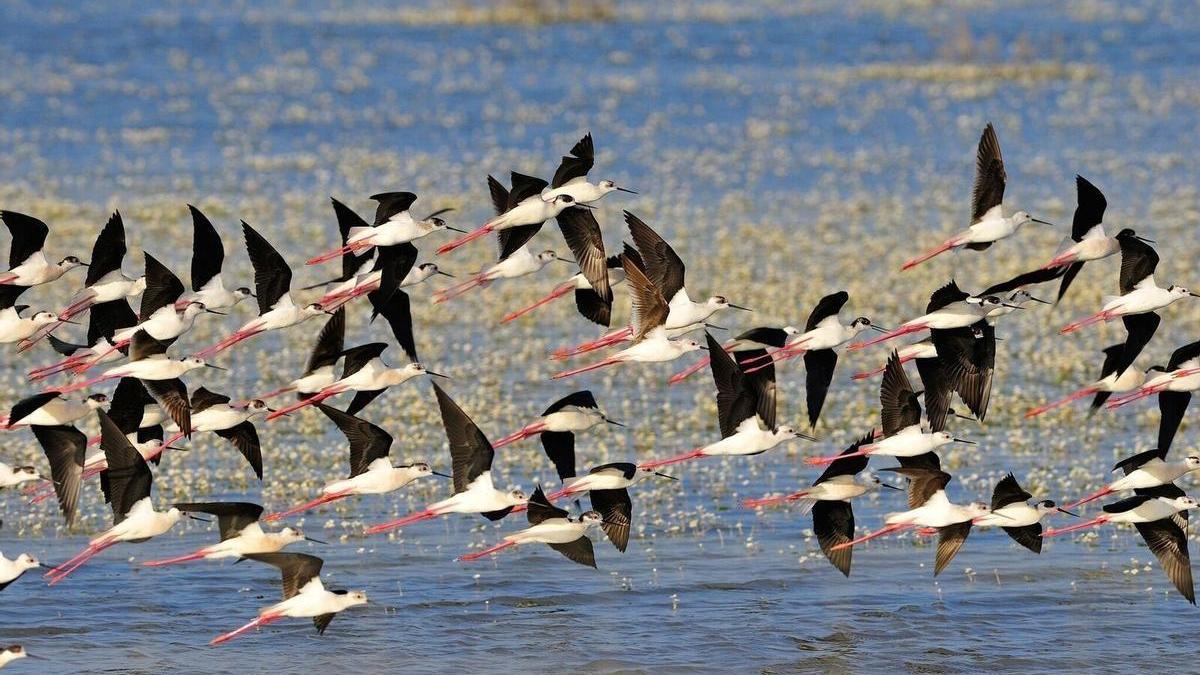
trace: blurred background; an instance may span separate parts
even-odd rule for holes
[[[376,191],[414,190],[420,212],[454,206],[450,224],[471,229],[490,216],[485,177],[515,171],[548,177],[575,141],[590,130],[597,146],[593,178],[611,178],[641,194],[608,196],[596,210],[611,250],[620,246],[626,207],[663,233],[687,262],[692,296],[720,293],[757,311],[717,320],[735,333],[755,325],[800,325],[821,295],[849,289],[848,311],[890,327],[921,312],[928,293],[952,276],[974,290],[1048,260],[1070,225],[1077,173],[1106,193],[1110,232],[1128,226],[1160,242],[1159,282],[1196,286],[1200,16],[1193,2],[628,2],[580,0],[382,2],[0,2],[0,207],[32,214],[51,224],[50,252],[85,254],[112,209],[124,214],[133,273],[146,249],[186,278],[192,233],[186,203],[201,207],[225,235],[227,285],[251,281],[237,221],[251,222],[286,255],[301,287],[327,279],[333,269],[303,268],[303,260],[336,243],[331,196],[369,217]],[[345,613],[322,639],[299,620],[211,650],[208,639],[245,621],[277,595],[274,570],[214,563],[169,570],[137,570],[138,561],[193,549],[216,535],[198,522],[145,545],[114,550],[54,590],[28,578],[4,592],[10,611],[0,637],[52,658],[38,670],[160,672],[365,669],[539,671],[826,671],[1106,670],[1113,664],[1190,667],[1193,608],[1183,605],[1133,531],[1113,529],[1053,544],[1037,558],[996,532],[978,532],[936,582],[932,546],[906,538],[859,549],[852,578],[844,579],[820,556],[807,516],[742,509],[741,498],[802,487],[816,475],[799,458],[837,450],[877,423],[877,383],[850,383],[850,373],[883,363],[883,348],[843,357],[814,445],[803,441],[765,456],[680,467],[681,482],[635,490],[635,536],[625,556],[597,541],[598,573],[532,547],[465,567],[449,560],[524,524],[455,518],[369,540],[360,528],[445,495],[446,484],[425,482],[388,497],[351,500],[296,521],[331,546],[314,546],[333,585],[368,590],[372,609]],[[571,272],[554,269],[435,307],[429,286],[413,289],[418,348],[429,368],[454,375],[450,391],[493,439],[511,431],[574,388],[591,387],[611,416],[632,426],[581,440],[579,464],[667,456],[710,441],[717,436],[711,380],[703,375],[668,389],[669,366],[634,368],[551,384],[553,348],[599,335],[564,302],[500,327],[502,314],[542,296]],[[1154,404],[1090,418],[1079,408],[1021,422],[1023,410],[1095,378],[1101,348],[1124,337],[1115,326],[1061,338],[1056,330],[1116,291],[1117,262],[1088,265],[1066,302],[1006,321],[988,424],[958,427],[981,446],[947,452],[955,501],[987,498],[997,478],[1011,470],[1037,496],[1065,501],[1101,483],[1111,462],[1154,443]],[[248,498],[275,508],[304,500],[345,469],[344,441],[318,413],[260,425],[268,474],[261,487],[222,440],[201,437],[158,469],[158,501]],[[1006,203],[1057,225],[1029,229],[985,252],[946,256],[901,276],[900,263],[968,224],[975,145],[986,121],[995,123],[1008,167]],[[30,508],[19,494],[4,494],[0,549],[66,559],[108,520],[96,486],[86,486],[82,527],[66,533],[50,504]],[[194,381],[238,398],[274,388],[299,373],[318,325],[315,321],[221,357],[233,372]],[[392,457],[449,465],[429,385],[413,382],[379,400],[365,415],[398,438]],[[557,481],[535,441],[504,449],[496,471],[513,486]],[[1147,367],[1194,338],[1200,307],[1175,305],[1140,363]],[[23,373],[52,359],[47,348],[2,361],[0,404],[31,393]],[[180,343],[184,351],[204,347],[252,315],[244,304],[227,320],[206,321]],[[494,258],[491,244],[478,243],[436,261],[461,278]],[[803,419],[802,368],[781,370],[781,419]],[[0,461],[45,463],[28,432],[7,434]],[[24,295],[37,308],[62,306],[82,274]],[[860,527],[873,527],[902,500],[887,494],[856,505]],[[351,309],[348,343],[383,337],[361,307]],[[534,244],[567,252],[552,223]],[[424,262],[444,240],[435,234],[419,244]],[[1192,450],[1195,436],[1186,421],[1175,448]],[[629,318],[619,292],[614,326]]]

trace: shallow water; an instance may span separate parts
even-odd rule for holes
[[[487,216],[483,175],[513,169],[546,175],[584,129],[597,136],[597,177],[611,177],[643,194],[608,196],[597,212],[612,248],[621,240],[620,209],[630,208],[665,233],[684,257],[695,293],[721,292],[757,312],[719,317],[723,326],[800,323],[821,294],[846,287],[853,312],[891,326],[917,313],[929,291],[952,274],[974,289],[1050,256],[1072,214],[1076,171],[1106,192],[1110,227],[1133,226],[1162,242],[1158,280],[1195,285],[1197,178],[1195,69],[1200,50],[1194,13],[1171,5],[1088,2],[1062,8],[1004,3],[871,3],[846,10],[840,3],[620,4],[606,20],[514,26],[464,11],[465,3],[397,9],[352,0],[334,8],[300,1],[254,9],[177,3],[141,14],[138,4],[6,3],[0,60],[0,204],[50,221],[53,252],[85,251],[108,210],[120,208],[129,230],[131,272],[143,247],[185,273],[190,232],[184,203],[201,205],[226,236],[228,284],[251,278],[235,227],[241,217],[261,228],[295,266],[297,286],[315,283],[331,270],[302,269],[299,261],[334,241],[330,194],[368,215],[366,195],[386,189],[415,189],[423,207],[455,206],[454,223],[467,227]],[[446,484],[430,480],[389,497],[354,499],[295,521],[330,545],[300,547],[324,558],[328,584],[366,590],[373,603],[337,618],[324,638],[296,620],[214,649],[207,640],[244,622],[279,593],[273,569],[211,562],[149,571],[135,563],[188,551],[215,539],[210,526],[192,522],[155,541],[111,550],[56,588],[27,577],[8,588],[0,642],[18,642],[51,661],[20,663],[26,670],[164,672],[495,669],[501,671],[1045,671],[1191,667],[1195,611],[1175,594],[1132,529],[1061,540],[1034,557],[997,532],[977,530],[941,578],[932,579],[933,547],[909,538],[861,546],[847,581],[819,555],[809,520],[783,509],[756,513],[739,507],[742,498],[794,489],[816,476],[800,458],[841,448],[876,422],[876,383],[852,384],[848,375],[883,361],[880,349],[844,356],[819,429],[823,440],[744,460],[713,460],[676,469],[682,482],[644,484],[635,489],[635,533],[627,555],[597,541],[599,572],[570,564],[548,548],[530,547],[466,566],[450,561],[460,552],[495,541],[522,523],[452,517],[368,540],[354,533],[446,494]],[[430,287],[413,289],[422,361],[456,378],[447,387],[490,437],[499,438],[575,387],[591,387],[612,416],[632,426],[580,438],[580,465],[665,456],[705,443],[716,433],[711,385],[704,374],[669,389],[667,365],[590,375],[576,383],[550,382],[552,348],[597,335],[566,306],[556,305],[508,326],[493,323],[567,275],[565,268],[439,306],[429,304]],[[1090,418],[1076,408],[1025,423],[1020,412],[1093,377],[1099,349],[1122,336],[1110,326],[1064,339],[1055,330],[1114,291],[1116,264],[1090,264],[1063,305],[1003,320],[1000,366],[988,424],[955,426],[982,445],[945,454],[955,500],[986,499],[998,477],[1010,469],[1037,496],[1066,501],[1100,483],[1114,459],[1149,447],[1158,418],[1151,405]],[[159,501],[252,498],[275,510],[307,498],[346,469],[343,441],[316,412],[260,427],[268,475],[260,488],[224,443],[199,436],[157,471]],[[985,120],[996,122],[1008,164],[1010,203],[1059,224],[975,254],[946,257],[901,277],[899,262],[965,223],[975,141]],[[96,486],[88,485],[80,531],[64,533],[50,506],[28,507],[17,493],[4,494],[0,549],[60,562],[107,521]],[[240,398],[275,387],[301,368],[316,323],[258,341],[221,359],[234,373],[189,379]],[[412,383],[380,399],[366,414],[397,437],[393,456],[449,466],[429,387]],[[554,475],[534,442],[503,449],[496,468],[502,482],[529,487]],[[1144,366],[1195,337],[1196,305],[1169,308]],[[30,392],[22,373],[51,359],[48,350],[8,360],[0,374],[7,401]],[[205,346],[252,313],[243,305],[226,322],[206,321],[179,343],[184,350]],[[781,374],[782,419],[802,418],[802,372],[788,367]],[[902,501],[890,492],[855,503],[859,527],[873,527]],[[490,246],[479,243],[438,262],[460,276],[487,262]],[[44,461],[28,432],[5,437],[3,461]],[[81,276],[25,295],[37,306],[58,306]],[[351,315],[350,342],[381,338],[360,307]],[[564,249],[552,224],[538,242]],[[1186,423],[1175,452],[1194,447]]]

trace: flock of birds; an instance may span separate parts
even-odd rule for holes
[[[49,584],[59,584],[106,548],[160,536],[185,517],[218,519],[219,542],[176,557],[143,563],[150,567],[226,558],[258,560],[281,570],[284,597],[242,627],[212,639],[215,645],[287,617],[311,618],[322,633],[337,612],[368,602],[365,593],[325,589],[320,558],[283,549],[310,538],[291,526],[272,532],[261,526],[353,495],[387,494],[429,475],[452,479],[452,494],[408,516],[366,528],[372,536],[447,514],[477,514],[494,521],[524,511],[529,525],[489,548],[458,557],[467,562],[522,544],[544,543],[576,563],[596,566],[590,532],[598,527],[621,553],[627,548],[633,512],[629,489],[645,479],[674,479],[663,468],[704,457],[757,455],[799,438],[812,441],[842,349],[856,350],[918,333],[924,339],[892,349],[881,368],[852,376],[859,381],[881,374],[880,423],[839,454],[805,460],[825,470],[807,488],[744,502],[752,508],[790,504],[811,515],[821,551],[847,577],[854,545],[905,530],[938,537],[934,573],[941,573],[976,526],[1000,527],[1020,545],[1039,554],[1043,539],[1107,523],[1133,523],[1181,595],[1195,604],[1186,533],[1186,512],[1197,504],[1173,483],[1200,466],[1200,456],[1169,460],[1169,448],[1200,379],[1200,341],[1177,349],[1167,365],[1141,369],[1134,364],[1160,324],[1159,310],[1197,293],[1156,283],[1154,243],[1127,228],[1110,237],[1101,224],[1107,201],[1097,187],[1077,176],[1078,205],[1070,235],[1044,266],[971,294],[951,280],[933,292],[923,314],[888,330],[863,317],[842,321],[849,294],[835,291],[819,300],[802,328],[759,325],[722,344],[709,333],[711,317],[727,309],[751,311],[720,295],[694,301],[685,286],[685,263],[668,242],[634,213],[623,212],[630,239],[615,256],[607,254],[594,204],[613,191],[632,192],[610,180],[589,181],[595,153],[589,133],[566,154],[550,182],[513,172],[509,187],[487,177],[496,216],[470,233],[443,221],[447,208],[419,219],[412,212],[414,193],[379,193],[373,224],[332,199],[342,245],[307,261],[310,266],[340,260],[341,270],[316,303],[295,303],[289,264],[253,226],[241,222],[245,246],[254,270],[254,286],[228,289],[221,276],[225,250],[215,226],[191,205],[194,238],[190,288],[148,252],[142,276],[124,273],[125,229],[119,212],[101,229],[89,260],[46,256],[47,225],[33,216],[0,211],[12,238],[8,271],[0,274],[0,340],[25,352],[44,340],[62,359],[29,371],[30,381],[61,380],[17,402],[0,423],[6,429],[29,428],[45,452],[50,470],[0,464],[0,487],[22,487],[34,503],[55,498],[68,527],[74,523],[83,485],[96,475],[114,521],[77,555],[53,567],[26,555],[0,559],[0,590],[39,566]],[[498,262],[433,294],[438,304],[504,279],[523,278],[559,261],[580,270],[538,302],[504,316],[510,322],[571,293],[586,320],[609,327],[616,286],[625,283],[632,301],[633,324],[552,355],[560,360],[612,347],[606,358],[553,375],[558,380],[621,364],[669,362],[701,350],[706,355],[668,380],[673,385],[708,367],[715,385],[720,438],[677,456],[576,469],[575,434],[615,422],[587,389],[570,393],[512,434],[492,443],[443,387],[432,384],[450,448],[449,475],[424,462],[394,465],[389,459],[393,436],[361,415],[387,389],[420,377],[442,377],[419,363],[407,289],[444,273],[434,262],[418,263],[416,240],[446,230],[462,234],[436,251],[442,255],[492,233],[499,239]],[[1064,334],[1120,318],[1128,339],[1105,349],[1098,379],[1062,399],[1027,412],[1032,417],[1089,396],[1092,408],[1116,408],[1156,394],[1162,411],[1157,447],[1115,465],[1124,475],[1069,505],[1034,499],[1011,473],[998,482],[989,502],[951,502],[937,451],[949,443],[971,443],[945,430],[948,420],[985,420],[995,367],[997,319],[1042,301],[1027,290],[1038,284],[1057,283],[1060,300],[1084,264],[1120,254],[1119,293],[1094,314],[1063,327]],[[152,497],[153,465],[195,432],[211,432],[230,442],[261,481],[264,466],[255,420],[272,421],[314,405],[345,435],[349,448],[349,477],[331,480],[311,501],[273,514],[249,502],[177,503],[159,511]],[[212,358],[265,332],[290,328],[317,318],[324,320],[302,373],[273,391],[242,401],[183,381],[215,367]],[[906,270],[942,253],[964,248],[980,251],[1032,224],[1049,225],[1021,210],[1006,216],[1002,205],[1006,176],[997,135],[989,123],[979,140],[970,227],[903,266]],[[496,448],[538,436],[562,483],[555,491],[500,490],[491,475]],[[880,488],[903,490],[866,470],[871,457],[895,459],[899,466],[880,469],[907,479],[908,509],[887,514],[881,528],[856,538],[852,500]],[[225,338],[191,356],[171,355],[172,345],[204,315],[224,315],[248,298],[257,302],[258,314]],[[777,423],[776,364],[803,357],[809,432]],[[345,345],[346,306],[365,295],[373,320],[383,316],[408,363],[395,367],[384,360],[387,342]],[[83,285],[62,311],[36,311],[16,302],[27,289],[56,281],[79,266],[87,269]],[[1041,521],[1109,495],[1128,492],[1091,519],[1045,530]],[[530,241],[549,219],[555,219],[573,258],[530,250]],[[72,344],[55,333],[87,313],[87,339]],[[554,502],[588,493],[592,509],[574,516]],[[91,439],[77,427],[95,415],[100,433]],[[0,666],[27,653],[15,645],[0,654]],[[115,380],[113,394],[77,394]],[[922,389],[915,389],[904,367],[914,361]],[[273,409],[267,402],[290,393],[296,401]],[[344,410],[325,402],[352,393]]]

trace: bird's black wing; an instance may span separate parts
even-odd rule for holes
[[[998,140],[992,124],[988,123],[980,138],[977,151],[975,180],[972,197],[972,224],[979,222],[989,210],[1002,204],[1006,182],[1006,174]]]
[[[248,554],[246,558],[265,563],[280,569],[282,576],[282,595],[285,600],[291,598],[314,578],[319,576],[324,561],[320,558],[308,554],[280,552],[276,553]]]
[[[185,291],[185,287],[178,277],[159,261],[148,253],[144,252],[145,266],[146,287],[142,295],[141,304],[138,319],[143,322],[147,320],[158,310],[174,304]]]
[[[194,414],[217,405],[225,405],[230,403],[231,399],[229,396],[213,392],[204,387],[200,387],[192,393],[190,401],[191,411]]]
[[[821,412],[830,385],[832,381],[838,358],[837,354],[833,349],[809,350],[804,353],[806,398],[810,426],[815,428]]]
[[[568,512],[551,504],[539,484],[528,501],[527,512],[527,519],[530,525],[537,525],[551,519],[564,519],[568,517]]]
[[[86,435],[71,425],[39,426],[32,427],[33,434],[41,446],[50,466],[53,485],[62,515],[69,527],[74,524],[82,479],[83,467],[88,441]]]
[[[577,178],[585,178],[593,166],[594,162],[594,150],[592,136],[588,133],[572,147],[569,155],[563,156],[551,182],[553,188],[561,187],[570,181]]]
[[[969,535],[972,525],[971,521],[964,522],[938,528],[939,536],[935,560],[935,576],[939,575],[957,554]]]
[[[998,482],[993,491],[990,509],[994,511],[1009,505],[1019,503],[1025,503],[1033,496],[1023,489],[1017,481],[1012,473],[1009,473]]]
[[[1078,243],[1094,227],[1101,224],[1107,205],[1105,197],[1098,188],[1081,176],[1076,175],[1077,193],[1077,206],[1073,218],[1071,238]]]
[[[185,513],[204,513],[217,516],[218,520],[218,527],[221,541],[237,536],[244,528],[258,521],[263,511],[263,507],[257,503],[236,502],[227,502],[175,503],[174,507]]]
[[[104,411],[100,409],[97,413],[100,421],[101,435],[100,445],[105,455],[107,467],[101,474],[101,485],[106,501],[110,504],[114,517],[114,525],[121,523],[135,503],[150,496],[153,479],[152,473],[142,456]]]
[[[1122,320],[1127,331],[1127,338],[1125,342],[1120,361],[1116,364],[1117,368],[1113,372],[1121,373],[1131,366],[1152,338],[1161,322],[1161,316],[1155,312],[1148,312],[1139,314],[1122,316]]]
[[[518,173],[514,171],[510,173],[510,180],[511,188],[508,201],[508,210],[525,200],[535,196],[539,197],[549,184],[544,180],[539,178]]]
[[[854,518],[851,504],[847,501],[836,501],[822,500],[816,502],[812,507],[813,530],[822,551],[832,565],[846,577],[850,575],[853,548],[848,546],[834,551],[834,547],[852,541],[854,532]]]
[[[602,526],[611,543],[621,552],[626,552],[630,532],[632,513],[632,504],[627,488],[607,490],[590,490],[590,497],[592,508],[601,514],[603,518]]]
[[[186,387],[179,377],[167,380],[142,380],[143,385],[150,394],[176,424],[185,437],[191,438],[191,410]]]
[[[1196,605],[1191,567],[1186,534],[1181,527],[1170,518],[1146,523],[1134,523],[1152,553],[1157,557],[1164,572],[1179,591],[1191,604]]]
[[[496,179],[490,175],[487,178],[490,197],[496,214],[502,214],[508,210],[509,196],[508,190]]]
[[[551,548],[557,551],[572,561],[589,567],[596,568],[596,564],[594,554],[594,549],[591,540],[586,536],[581,536],[573,542],[562,544],[552,543],[548,544]]]
[[[97,304],[91,307],[87,336],[88,346],[96,345],[101,338],[111,341],[116,331],[136,324],[138,320],[137,313],[136,315],[125,298]]]
[[[365,420],[323,404],[316,405],[336,425],[346,438],[349,444],[350,479],[364,472],[374,460],[388,456],[393,442],[393,437],[381,428]]]
[[[243,232],[246,246],[254,271],[255,289],[260,315],[269,312],[290,289],[292,272],[286,261],[267,240],[246,222],[242,221]]]
[[[810,314],[805,325],[805,332],[815,329],[820,322],[825,319],[832,316],[836,317],[848,301],[850,295],[845,291],[839,291],[822,297],[816,306]]]
[[[1164,453],[1169,449],[1180,426],[1192,396],[1190,392],[1161,391],[1158,395],[1158,399],[1160,414],[1160,421],[1158,433],[1158,449]]]
[[[331,198],[332,207],[335,213],[341,242],[343,246],[347,243],[352,230],[356,228],[366,228],[371,226],[355,212],[337,199]],[[343,281],[347,280],[359,270],[365,260],[370,259],[375,253],[375,248],[373,247],[360,254],[350,251],[343,254],[341,259],[342,267],[341,275],[338,280]]]
[[[1063,268],[1040,269],[1020,274],[1010,279],[993,285],[980,292],[981,297],[992,295],[1001,295],[1030,286],[1051,281],[1063,275]]]
[[[527,244],[541,229],[542,223],[525,225],[502,229],[498,233],[498,261],[503,261]]]
[[[211,222],[197,207],[188,204],[193,224],[193,253],[190,272],[190,278],[193,291],[199,291],[221,274],[225,252],[220,236]]]
[[[624,211],[624,216],[638,253],[642,260],[642,265],[647,277],[668,302],[684,287],[686,269],[682,260],[665,240],[642,220],[628,211]]]
[[[557,400],[550,404],[541,415],[546,416],[563,410],[569,407],[584,408],[598,410],[599,406],[593,394],[590,390],[581,390],[572,393]]]
[[[832,462],[814,482],[813,485],[817,485],[838,476],[851,476],[856,475],[867,468],[870,459],[868,455],[857,455],[839,458]],[[852,455],[865,445],[871,444],[874,440],[874,434],[873,430],[843,450],[842,455]]]
[[[926,307],[926,313],[930,313],[943,308],[953,303],[963,301],[970,297],[969,294],[963,291],[957,286],[956,281],[952,280],[934,291],[931,295]]]
[[[341,356],[344,349],[345,317],[345,308],[343,307],[337,310],[327,321],[322,328],[308,360],[306,367],[306,375],[322,367],[333,365]]]
[[[43,221],[28,215],[11,211],[0,211],[0,218],[9,230],[11,235],[11,242],[9,260],[9,269],[17,267],[35,253],[42,250],[49,230],[47,225]]]
[[[382,300],[374,293],[368,294],[368,298],[371,303],[376,314],[383,316],[390,326],[398,344],[412,362],[419,362],[413,330],[410,300],[408,294],[397,289],[388,300]]]
[[[947,377],[973,414],[981,421],[985,418],[990,398],[995,359],[995,339],[994,328],[984,320],[969,328],[931,331],[931,337]]]
[[[15,425],[51,401],[59,397],[60,393],[58,391],[50,390],[29,396],[15,403],[9,412],[7,424],[11,426]]]
[[[1200,340],[1187,344],[1173,351],[1167,365],[1167,371],[1179,369],[1185,362],[1200,359]]]
[[[435,391],[444,428],[448,439],[452,463],[453,480],[455,493],[465,491],[471,483],[483,473],[490,471],[495,452],[485,435],[464,411],[435,383],[431,383]]]
[[[557,474],[561,480],[576,477],[576,471],[574,445],[574,434],[570,432],[559,432],[547,431],[540,434],[540,441],[547,456],[555,467]]]
[[[112,272],[121,270],[123,259],[126,253],[126,246],[125,233],[122,217],[118,211],[114,211],[98,236],[94,244],[84,284],[85,287],[90,287],[106,275]]]
[[[1119,280],[1120,293],[1124,295],[1132,292],[1137,284],[1147,277],[1153,274],[1159,261],[1159,257],[1153,247],[1136,237],[1119,237],[1118,241],[1121,249],[1121,266]]]
[[[410,209],[413,203],[418,199],[414,193],[401,191],[380,193],[370,196],[371,199],[377,202],[374,224],[377,226],[386,222],[396,215]]]
[[[380,358],[382,354],[388,347],[387,343],[381,342],[373,342],[346,349],[342,352],[343,362],[342,379],[360,370],[373,360]]]
[[[557,222],[567,244],[582,273],[596,294],[610,305],[613,297],[608,275],[608,263],[601,230],[592,210],[578,207],[571,207],[561,212],[557,218]]]
[[[724,351],[719,343],[706,330],[706,337],[710,353],[710,367],[717,392],[716,397],[719,427],[723,438],[733,435],[742,422],[757,415],[758,403],[755,393],[750,390],[740,368],[729,354]]]
[[[894,349],[887,360],[880,390],[881,419],[884,435],[888,437],[908,427],[920,424],[922,414],[919,397],[914,391],[896,351]]]
[[[228,429],[214,431],[218,436],[232,443],[239,452],[246,460],[259,480],[263,480],[263,466],[260,441],[254,424],[249,421],[244,421]]]

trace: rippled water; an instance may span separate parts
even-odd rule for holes
[[[131,272],[143,247],[185,272],[190,232],[183,203],[200,204],[226,234],[227,282],[250,277],[234,231],[239,217],[259,226],[296,266],[297,285],[315,284],[326,270],[299,269],[299,260],[333,242],[330,194],[367,213],[366,195],[385,189],[415,189],[429,210],[452,204],[459,226],[481,222],[487,213],[483,175],[515,169],[544,174],[585,129],[597,138],[597,171],[643,192],[639,197],[610,196],[598,211],[612,248],[620,239],[620,208],[632,208],[669,236],[688,262],[689,286],[756,307],[752,323],[800,323],[820,295],[847,287],[854,311],[891,325],[911,316],[950,273],[974,288],[1048,256],[1062,230],[1026,232],[986,253],[941,260],[901,278],[898,263],[965,221],[974,143],[985,119],[996,122],[1008,162],[1010,202],[1065,226],[1074,203],[1072,174],[1084,173],[1107,193],[1112,226],[1132,225],[1163,242],[1159,280],[1195,284],[1198,157],[1196,142],[1198,31],[1190,6],[1088,2],[1064,8],[1004,3],[873,3],[845,9],[840,3],[619,4],[603,20],[523,25],[467,21],[482,4],[440,3],[423,10],[352,1],[244,7],[169,3],[145,13],[138,4],[4,3],[0,57],[0,200],[5,208],[35,213],[51,223],[53,251],[85,250],[109,210],[120,207],[129,228]],[[757,514],[739,507],[740,499],[803,485],[815,475],[799,458],[838,449],[875,422],[875,386],[849,384],[847,376],[884,358],[875,350],[844,358],[820,428],[823,441],[740,461],[715,460],[677,469],[682,482],[642,485],[635,492],[635,536],[625,556],[597,541],[599,572],[570,564],[545,547],[531,547],[467,566],[450,559],[521,525],[455,517],[414,527],[393,538],[360,539],[360,528],[440,497],[447,485],[428,481],[394,496],[354,499],[296,522],[330,545],[306,548],[324,559],[328,584],[368,591],[372,604],[343,614],[320,639],[307,622],[284,623],[216,649],[205,645],[278,597],[274,570],[246,563],[139,570],[138,561],[186,552],[214,539],[209,526],[193,522],[147,544],[115,548],[54,589],[28,577],[6,589],[0,642],[17,642],[52,660],[19,664],[28,671],[239,672],[248,670],[747,671],[1123,671],[1131,668],[1190,669],[1195,610],[1176,595],[1132,530],[1056,542],[1037,558],[991,530],[976,532],[940,579],[932,579],[933,547],[907,538],[859,548],[849,581],[821,558],[808,520],[782,509]],[[1010,469],[1037,495],[1066,500],[1101,482],[1111,461],[1153,442],[1154,406],[1089,419],[1077,410],[1019,423],[1022,410],[1093,376],[1099,348],[1120,338],[1110,327],[1066,340],[1054,330],[1113,291],[1115,264],[1091,264],[1064,305],[1002,322],[1001,364],[988,425],[955,428],[982,445],[945,454],[956,500],[987,498],[996,479]],[[418,345],[429,367],[455,375],[450,390],[493,439],[508,432],[574,385],[549,382],[551,348],[597,334],[561,305],[506,327],[493,322],[558,281],[545,275],[435,308],[417,288]],[[260,488],[224,444],[197,436],[190,452],[164,461],[156,485],[160,501],[245,497],[279,508],[307,498],[344,468],[344,444],[314,412],[261,428],[268,475]],[[634,427],[582,438],[579,464],[663,456],[702,444],[715,434],[711,385],[704,376],[668,390],[666,366],[585,377],[611,415]],[[51,510],[5,494],[0,549],[59,562],[107,520],[94,485],[86,487],[81,531],[63,533]],[[449,465],[432,397],[423,383],[387,394],[366,413],[397,436],[395,456]],[[315,323],[222,358],[235,372],[202,383],[239,397],[272,388],[301,367]],[[535,442],[504,449],[496,465],[502,481],[525,486],[554,479]],[[1196,306],[1171,307],[1145,364],[1195,337]],[[30,391],[21,374],[50,355],[8,358],[0,380],[10,401]],[[872,527],[901,501],[890,493],[855,503],[859,527]],[[781,372],[783,417],[801,418],[801,373]],[[5,437],[4,461],[39,461],[37,446],[25,431]],[[491,250],[481,243],[444,262],[459,275],[484,263]],[[26,294],[38,306],[59,304],[71,290],[66,282]],[[180,343],[189,350],[212,342],[223,326],[210,320]],[[351,342],[380,338],[360,310],[351,320]],[[552,225],[539,241],[564,248]],[[748,317],[724,316],[719,322],[740,330]],[[1176,448],[1191,448],[1193,434],[1186,425]]]

